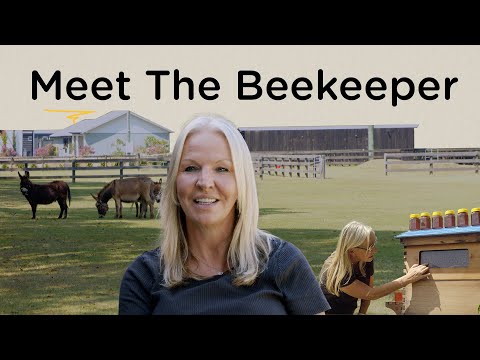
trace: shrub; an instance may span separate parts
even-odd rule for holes
[[[48,144],[43,147],[41,147],[35,150],[35,156],[40,156],[44,157],[49,156],[56,156],[58,153],[57,148],[52,144]]]
[[[136,148],[136,152],[142,154],[151,155],[164,154],[168,153],[169,149],[169,145],[167,141],[163,139],[159,139],[154,136],[147,136],[145,139],[145,146],[140,146]]]
[[[9,157],[17,156],[17,152],[12,148],[7,148],[7,146],[6,145],[2,145],[1,152],[0,151],[0,156]]]
[[[79,149],[79,155],[82,156],[87,156],[95,154],[95,149],[92,147],[88,145],[84,145],[86,146],[80,146]]]

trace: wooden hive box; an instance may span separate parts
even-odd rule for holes
[[[403,290],[403,300],[399,302],[387,302],[386,305],[398,314],[444,314],[453,315],[478,314],[480,310],[480,226],[459,227],[412,231],[408,231],[396,236],[404,246],[404,260],[405,272],[414,264],[429,263],[431,276],[428,278],[406,286]]]

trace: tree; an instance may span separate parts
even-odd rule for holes
[[[136,152],[142,154],[152,155],[163,154],[167,154],[169,151],[169,142],[163,139],[158,139],[157,137],[153,136],[147,136],[144,141],[145,145],[144,147],[141,146],[137,147]]]

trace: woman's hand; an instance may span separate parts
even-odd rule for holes
[[[410,268],[405,276],[405,278],[407,282],[407,284],[413,283],[417,281],[425,278],[429,276],[430,274],[428,264],[413,264]]]

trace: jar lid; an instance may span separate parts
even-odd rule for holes
[[[472,207],[471,212],[480,212],[480,208],[473,208]]]
[[[468,213],[468,209],[466,208],[461,208],[460,210],[459,208],[457,212],[460,213]]]
[[[453,210],[446,210],[445,213],[445,215],[454,215],[455,213],[455,211]]]
[[[421,216],[426,216],[430,217],[430,213],[428,212],[423,212],[422,211]]]
[[[415,218],[420,218],[420,215],[418,214],[410,214],[410,219]]]
[[[443,216],[443,215],[441,211],[434,211],[432,214],[432,216]],[[480,209],[479,210],[480,212]]]

